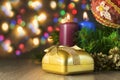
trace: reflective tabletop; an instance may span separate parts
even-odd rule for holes
[[[0,60],[0,80],[120,80],[120,73],[119,71],[113,72],[114,71],[108,72],[97,72],[83,73],[72,75],[62,75],[54,74],[46,72],[41,69],[41,64],[35,64],[33,61],[29,60],[11,59],[13,60]]]

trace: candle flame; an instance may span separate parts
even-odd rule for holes
[[[67,13],[65,18],[61,20],[61,23],[70,22],[72,22],[71,15],[68,13]]]
[[[88,21],[89,20],[87,12],[84,12],[83,15],[83,19]]]
[[[67,15],[66,20],[70,21],[70,14],[67,13]]]

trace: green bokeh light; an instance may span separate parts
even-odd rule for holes
[[[65,10],[61,10],[60,13],[61,16],[64,16],[66,14]]]

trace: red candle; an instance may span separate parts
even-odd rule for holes
[[[72,46],[75,45],[74,38],[75,38],[74,34],[75,36],[75,31],[76,33],[79,29],[79,28],[78,24],[74,22],[70,22],[68,19],[67,22],[61,24],[60,27],[60,32],[59,39],[60,45],[68,46]]]

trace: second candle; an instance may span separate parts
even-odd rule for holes
[[[75,45],[74,38],[75,38],[75,34],[79,29],[79,27],[77,23],[73,22],[67,22],[60,25],[60,32],[59,39],[60,37],[59,41],[60,39],[59,43],[60,41],[60,45],[68,46],[72,46]]]

